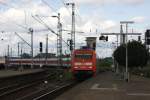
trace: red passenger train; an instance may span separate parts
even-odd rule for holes
[[[90,76],[94,76],[96,73],[96,55],[95,50],[89,49],[76,49],[78,50],[74,50],[72,54],[71,63],[71,67],[73,75],[75,78],[85,78]]]

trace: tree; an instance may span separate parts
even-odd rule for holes
[[[44,53],[40,53],[38,54],[33,58],[45,58],[47,55],[47,58],[55,58],[56,56],[56,54],[52,53],[46,53],[48,54]]]
[[[140,66],[142,67],[146,65],[148,60],[149,54],[148,50],[146,49],[145,44],[144,46],[141,42],[135,41],[131,41],[133,42],[128,42],[128,48],[127,46],[128,52],[128,67],[136,67]],[[121,65],[125,66],[126,58],[126,45],[124,44],[120,46],[114,51],[114,57],[117,62]]]
[[[31,58],[31,55],[27,53],[23,53],[21,56],[21,58]]]

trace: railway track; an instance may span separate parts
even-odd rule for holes
[[[59,95],[62,94],[62,93],[75,85],[75,82],[71,82],[69,83],[68,83],[64,85],[58,87],[54,89],[43,94],[32,99],[33,100],[49,100],[47,99],[51,100],[55,98]]]
[[[10,87],[13,89],[6,88],[8,89],[10,89],[0,94],[0,97],[2,100],[6,97],[20,91],[24,90],[25,88],[29,88],[38,84],[39,84],[39,82],[35,82],[33,83],[32,83],[20,86],[16,87],[17,86],[13,87],[14,86]],[[11,99],[10,98],[10,100],[11,100]]]
[[[47,77],[48,79],[50,75],[48,75],[42,78],[40,78],[28,83],[24,83],[26,82],[19,84],[15,84],[1,88],[0,89],[0,98],[4,98],[9,95],[11,95],[19,91],[21,91],[25,89],[25,88],[29,88],[33,86],[39,85],[39,84],[43,83],[43,81],[47,79]]]
[[[58,74],[58,70],[57,72],[56,70],[57,74],[54,72],[55,73],[51,73],[51,72],[45,75],[46,76],[41,78],[41,76],[37,81],[37,79],[32,82],[30,82],[23,84],[19,84],[19,83],[17,84],[9,85],[2,88],[0,88],[0,100],[40,100],[46,97],[51,98],[55,97],[53,96],[60,94],[58,93],[62,93],[62,90],[72,85],[75,82],[70,81],[55,79],[55,76],[59,75]],[[60,92],[55,92],[58,91]]]
[[[32,87],[43,83],[45,79],[46,80],[47,80],[54,74],[48,74],[50,75],[45,75],[45,76],[34,79],[34,78],[33,76],[33,81],[29,81],[31,82],[27,81],[27,83],[24,79],[25,82],[17,83],[11,85],[7,85],[3,87],[0,88],[0,99],[3,100],[3,98],[8,97],[8,96],[16,93],[17,92],[25,90],[24,89]],[[13,99],[5,99],[8,100],[15,100]]]
[[[34,81],[40,81],[45,79],[49,77],[51,75],[48,75],[42,78],[40,78],[30,82],[27,82],[15,83],[14,84],[5,86],[0,88],[0,97],[4,94],[6,94],[4,93],[10,91],[8,90],[13,90],[13,89],[21,87],[31,83],[34,83]]]
[[[10,85],[0,88],[0,95],[4,92],[11,89],[12,88],[17,87],[19,85],[17,84],[12,84],[14,85]]]
[[[64,91],[70,87],[72,87],[74,83],[75,82],[63,82],[59,81],[57,82],[51,82],[47,83],[41,82],[37,82],[30,84],[25,85],[21,87],[16,88],[12,90],[5,92],[4,93],[0,95],[1,100],[47,100],[46,98],[52,99],[53,98],[60,94]]]

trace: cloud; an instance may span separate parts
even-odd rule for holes
[[[99,16],[94,16],[94,15],[93,13],[93,17],[90,18],[86,17],[83,19],[87,21],[83,21],[83,22],[79,24],[78,22],[76,26],[77,28],[75,29],[82,31],[86,33],[92,32],[96,33],[96,29],[98,33],[101,32],[117,31],[116,28],[118,25],[115,21],[107,19],[105,19]],[[90,34],[85,34],[88,35]]]
[[[15,45],[17,45],[18,42],[21,41],[23,41],[17,37],[14,33],[14,32],[18,32],[26,41],[30,43],[30,38],[31,38],[30,34],[27,34],[28,30],[20,27],[18,25],[24,26],[31,27],[35,30],[39,30],[39,31],[39,32],[34,32],[34,47],[38,47],[39,46],[39,42],[41,42],[45,43],[45,34],[50,33],[51,38],[52,40],[55,39],[56,41],[56,36],[52,34],[52,33],[48,31],[46,32],[40,31],[40,30],[44,29],[47,29],[42,25],[40,24],[31,17],[31,15],[35,15],[37,14],[43,16],[51,16],[52,12],[53,13],[51,9],[44,5],[39,2],[34,2],[23,0],[26,1],[22,5],[18,5],[18,3],[17,2],[14,6],[16,7],[11,7],[11,6],[7,9],[1,12],[0,13],[0,19],[1,17],[0,25],[1,23],[0,31],[5,31],[2,35],[1,40],[3,37],[3,41],[0,41],[1,42],[4,44],[2,45],[4,49],[0,49],[0,54],[2,55],[6,51],[5,49],[7,49],[7,45],[10,44],[11,46],[11,47],[15,48],[14,44]],[[41,16],[41,19],[53,29],[55,30],[53,31],[58,31],[56,30],[57,24],[57,19],[55,20],[51,18],[42,18]],[[24,45],[24,48],[29,49],[25,51],[30,51],[30,47],[29,47],[26,45]],[[26,22],[25,21],[25,10],[26,12]],[[53,42],[49,42],[50,44],[55,45]],[[9,5],[10,3],[10,2],[8,3]],[[25,24],[26,23],[27,23],[27,25]],[[12,6],[12,2],[11,4]]]
[[[0,0],[0,3],[4,3],[8,0]]]
[[[123,0],[123,2],[127,4],[131,4],[135,5],[144,3],[145,0]],[[120,0],[116,0],[118,1]]]
[[[132,20],[137,23],[144,23],[145,22],[147,18],[143,16],[138,16],[131,19]]]
[[[128,4],[135,5],[143,3],[145,0],[76,0],[77,4],[81,4],[90,5],[100,5],[113,4]]]
[[[15,6],[15,8],[11,7],[8,9],[6,9],[2,12],[0,12],[1,24],[0,31],[4,30],[5,31],[14,32],[18,32],[24,39],[30,43],[30,34],[27,34],[27,30],[17,26],[16,24],[22,25],[24,26],[31,27],[36,30],[41,30],[46,28],[44,26],[40,24],[31,17],[31,15],[35,15],[37,14],[40,16],[48,16],[50,17],[40,17],[47,25],[55,31],[57,32],[57,19],[55,18],[51,18],[50,16],[55,15],[57,15],[57,13],[52,11],[53,10],[49,8],[45,5],[39,0],[23,0],[13,3],[9,2],[8,4]],[[94,36],[99,37],[101,32],[119,32],[119,22],[117,22],[111,19],[107,19],[106,20],[105,15],[101,14],[101,16],[97,14],[97,11],[96,11],[89,14],[85,14],[85,16],[82,12],[82,19],[79,20],[76,16],[76,31],[81,31],[85,33],[76,33],[76,44],[78,48],[82,45],[85,45],[85,37],[88,36]],[[38,33],[34,32],[34,49],[37,54],[38,52],[39,42],[43,42],[45,48],[45,41],[46,35],[48,32],[51,40],[53,40],[49,42],[49,48],[54,52],[56,52],[56,35],[55,35],[48,31],[47,32],[39,31]],[[123,1],[117,0],[76,0],[78,4],[83,4],[98,5],[115,3],[118,4],[131,4],[133,5],[142,3],[145,0],[131,0],[133,1],[127,0],[121,0]],[[63,29],[66,29],[71,30],[71,15],[65,7],[60,7],[57,12],[61,13],[61,21],[63,25]],[[2,41],[5,46],[3,47],[6,49],[0,49],[0,53],[2,53],[6,52],[7,46],[11,41],[16,48],[17,42],[21,41],[18,37],[13,34],[9,34],[11,35],[3,35],[4,41]],[[111,54],[111,47],[110,46],[106,46],[107,43],[106,43],[102,45],[100,50],[99,51],[100,53],[103,49],[103,53],[99,54],[105,56],[106,52],[110,51],[107,55],[107,56]],[[134,17],[133,20],[140,23],[144,22],[146,18],[141,16],[137,17]],[[66,42],[70,37],[71,36],[67,34],[70,32],[63,32],[63,38]],[[114,41],[116,41],[116,37],[109,37],[109,42]],[[27,45],[24,45],[24,49],[26,49],[29,53],[30,49]],[[12,0],[0,0],[0,2],[10,1]],[[63,47],[67,48],[65,44],[63,42]],[[25,20],[25,14],[26,16],[26,23]],[[97,29],[97,33],[96,35],[96,31]],[[72,7],[68,8],[71,9],[71,8]],[[64,51],[66,50],[65,48]]]

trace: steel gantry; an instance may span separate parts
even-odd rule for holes
[[[120,27],[121,25],[120,29],[120,33],[101,33],[101,35],[116,35],[117,37],[117,47],[118,45],[118,36],[120,36],[120,44],[125,44],[126,42],[126,68],[125,79],[128,83],[129,78],[128,67],[128,56],[127,43],[127,36],[130,35],[141,35],[141,33],[129,33],[128,30],[128,24],[132,24],[134,22],[132,21],[121,21],[120,24],[121,24]],[[126,26],[126,33],[123,32],[122,24],[125,24]],[[118,70],[118,67],[117,68]]]
[[[72,7],[72,23],[71,36],[72,46],[71,53],[75,48],[75,3],[66,3],[67,6],[71,5]]]
[[[57,51],[58,61],[58,65],[59,63],[61,67],[62,65],[62,25],[60,21],[60,14],[59,12],[57,16],[53,16],[51,17],[56,17],[58,19],[57,32]]]

